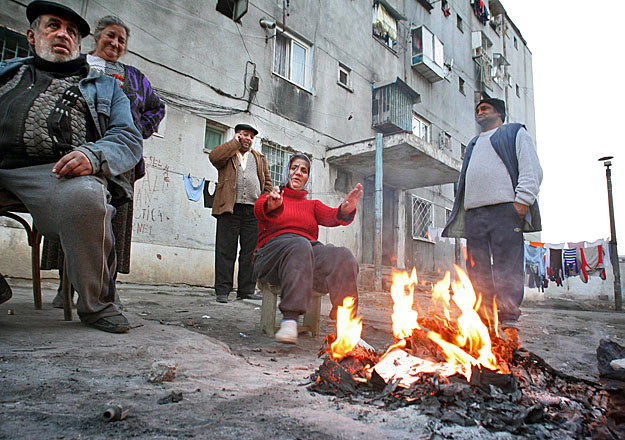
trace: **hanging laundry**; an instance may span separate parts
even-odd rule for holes
[[[530,241],[529,244],[530,246],[537,247],[545,247],[545,243],[539,242]]]
[[[539,247],[535,247],[526,242],[524,245],[524,254],[525,264],[528,265],[534,266],[537,268],[537,272],[540,277],[544,277],[546,273],[545,261],[544,258],[546,253],[546,249]]]
[[[199,183],[197,185],[194,185],[193,180],[194,178],[189,175],[183,176],[186,193],[189,200],[194,202],[198,202],[202,196],[204,188],[205,182],[204,178],[201,181],[197,179]]]
[[[603,250],[601,245],[593,247],[578,249],[578,255],[580,262],[580,279],[587,284],[589,276],[594,274],[598,275],[601,279],[605,280],[606,276],[605,267],[603,261]]]
[[[569,242],[568,244],[568,248],[571,249],[575,249],[584,248],[585,244],[585,242],[583,241],[581,242]]]
[[[537,288],[541,291],[544,291],[544,283],[546,276],[545,255],[547,250],[542,247],[537,247],[531,246],[528,242],[524,242],[524,255],[526,275],[528,276],[528,287],[533,288]]]
[[[207,180],[204,185],[203,194],[204,207],[207,208],[211,208],[213,207],[214,195],[215,190],[213,188],[213,193],[211,194],[209,189],[211,181]]]
[[[547,274],[550,280],[556,282],[557,286],[562,286],[563,273],[562,254],[562,249],[548,249],[547,255],[549,256],[549,264],[547,267]]]
[[[544,243],[545,250],[546,249],[558,249],[562,250],[566,247],[564,243],[552,244],[554,243]],[[551,253],[547,252],[545,256],[545,259],[546,267],[550,267],[550,261]],[[560,254],[560,259],[561,257],[561,252]]]
[[[610,256],[611,250],[610,245],[608,240],[600,239],[593,242],[585,242],[585,248],[589,248],[601,245],[602,247],[602,257],[604,266],[607,267],[611,265],[611,260]]]
[[[577,249],[565,249],[563,252],[564,268],[564,272],[566,277],[571,277],[579,275],[579,268],[577,260]]]

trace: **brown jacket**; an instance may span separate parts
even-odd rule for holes
[[[236,200],[237,162],[236,152],[241,148],[241,144],[235,138],[225,143],[216,147],[209,155],[209,160],[218,169],[218,181],[215,191],[212,211],[212,215],[215,216],[225,213],[233,213],[234,205]],[[251,153],[256,161],[260,185],[262,194],[272,191],[272,181],[270,175],[266,158],[263,154],[251,148]]]

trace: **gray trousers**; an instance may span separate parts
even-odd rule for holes
[[[342,305],[344,298],[350,296],[355,298],[357,307],[358,294],[357,287],[358,264],[350,249],[343,247],[336,247],[330,244],[325,245],[317,241],[312,241],[298,234],[286,233],[273,238],[254,253],[254,267],[259,279],[281,286],[281,299],[279,307],[285,319],[295,319],[306,312],[313,288],[317,291],[329,294],[332,305],[331,318],[335,319],[337,306]]]
[[[482,294],[482,304],[481,309],[489,312],[489,320],[493,317],[492,311],[493,299],[497,302],[499,320],[518,320],[521,313],[520,307],[524,294],[524,248],[522,227],[523,221],[511,202],[467,210],[465,221],[466,227],[468,260],[467,265],[467,271],[477,294]]]
[[[113,277],[116,267],[116,256],[111,224],[115,209],[110,203],[110,197],[105,179],[93,175],[70,178],[59,178],[51,171],[53,164],[11,169],[0,169],[0,186],[7,189],[17,196],[28,209],[38,230],[45,236],[60,243],[65,255],[70,280],[79,293],[77,308],[78,315],[83,322],[92,323],[101,318],[121,314],[120,310],[114,305],[115,293],[115,283]]]

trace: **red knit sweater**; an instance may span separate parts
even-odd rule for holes
[[[283,191],[283,201],[282,206],[266,214],[267,193],[261,195],[257,200],[254,207],[254,213],[258,220],[259,235],[257,249],[263,246],[267,241],[276,236],[287,233],[293,233],[301,235],[311,240],[318,240],[319,225],[331,227],[350,224],[354,219],[356,211],[352,212],[347,219],[339,219],[339,208],[332,208],[317,200],[306,200],[307,191],[297,191],[287,187]]]

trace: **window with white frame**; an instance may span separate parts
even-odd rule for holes
[[[274,143],[263,140],[262,145],[262,152],[265,156],[267,160],[271,178],[274,186],[279,185],[282,179],[283,169],[287,159],[293,152],[290,150],[285,149]]]
[[[310,90],[312,83],[312,47],[308,44],[284,31],[277,29],[274,48],[274,53],[273,72],[278,75],[286,79],[307,90]]]
[[[413,113],[412,130],[413,134],[427,142],[431,142],[431,123],[427,121],[415,113]]]
[[[224,139],[226,130],[223,128],[207,120],[205,127],[204,152],[211,152],[215,147],[220,145],[224,143]]]
[[[412,235],[413,239],[422,239],[431,241],[431,237],[428,232],[429,227],[433,226],[433,204],[429,201],[413,195],[412,198]]]
[[[338,83],[343,86],[351,90],[352,89],[351,80],[351,69],[343,64],[339,62],[338,73]]]

